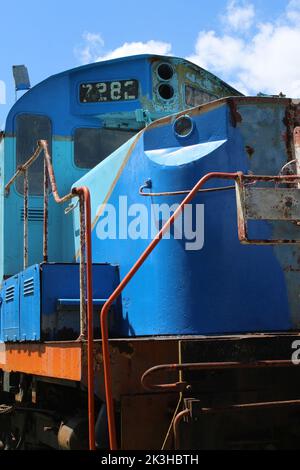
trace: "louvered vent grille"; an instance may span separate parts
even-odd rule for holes
[[[43,209],[28,209],[28,221],[43,221]],[[24,221],[24,208],[22,208],[20,212],[21,214],[21,221]]]
[[[33,278],[29,278],[25,280],[24,279],[23,290],[23,295],[25,296],[29,296],[34,294],[34,278],[32,277]]]
[[[5,294],[5,300],[6,302],[10,302],[14,300],[15,288],[14,286],[11,286],[7,288]]]

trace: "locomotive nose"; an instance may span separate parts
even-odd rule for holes
[[[211,154],[227,143],[229,138],[227,122],[228,118],[228,112],[225,106],[221,106],[217,109],[211,109],[208,113],[203,112],[198,114],[194,111],[174,117],[167,122],[162,120],[161,122],[154,123],[147,128],[144,135],[144,152],[146,157],[152,162],[159,165],[170,166],[182,166],[199,160]]]

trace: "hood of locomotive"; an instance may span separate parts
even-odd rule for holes
[[[122,279],[147,246],[161,225],[183,199],[183,195],[142,196],[138,191],[146,182],[145,192],[160,193],[188,190],[206,173],[213,171],[277,175],[291,157],[291,122],[288,118],[294,111],[295,106],[291,100],[280,98],[239,98],[219,100],[154,122],[126,143],[77,182],[74,186],[87,186],[91,191],[93,261],[118,264]],[[294,246],[244,246],[238,241],[236,199],[234,190],[198,193],[190,208],[191,224],[187,227],[177,225],[168,238],[161,241],[122,294],[122,318],[117,319],[114,334],[123,336],[191,334],[215,334],[266,331],[283,331],[299,327],[299,275],[298,262],[300,251]],[[282,227],[276,223],[262,222],[254,229],[256,238],[278,238]],[[186,113],[192,120],[192,131],[185,137],[178,135],[174,126],[176,119]],[[74,211],[74,231],[77,253],[79,248],[79,213]],[[289,224],[287,238],[297,238],[295,224]],[[210,181],[205,187],[232,185],[230,182]]]

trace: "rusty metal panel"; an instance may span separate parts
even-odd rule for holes
[[[162,449],[178,400],[177,394],[146,394],[142,395],[134,395],[122,397],[121,404],[121,448],[125,450],[155,450]],[[171,438],[173,433],[171,431]]]
[[[242,175],[236,181],[236,196],[238,227],[238,234],[241,244],[269,245],[292,244],[300,244],[300,238],[297,238],[299,228],[296,222],[299,220],[299,197],[300,195],[298,187],[299,175],[283,176],[266,176]],[[288,221],[294,222],[281,233],[281,238],[255,239],[250,238],[248,231],[248,220],[252,219],[281,222]],[[253,186],[257,183],[274,183],[274,188]],[[294,184],[296,188],[279,188],[278,184]]]
[[[144,393],[145,391],[141,384],[141,378],[143,374],[148,368],[164,362],[178,362],[178,339],[173,337],[161,339],[149,338],[133,338],[129,340],[113,339],[109,340],[109,347],[111,360],[113,396],[115,400],[120,400],[123,395]],[[103,361],[101,340],[95,340],[94,345],[95,371],[95,393],[103,400],[105,400],[103,369]],[[87,353],[86,342],[83,343],[82,372],[82,383],[87,384]],[[166,374],[162,377],[158,376],[158,380],[163,379],[171,380],[174,379],[174,374]]]
[[[300,220],[300,190],[295,188],[256,188],[248,186],[244,188],[245,208],[245,214],[247,219],[274,220]]]

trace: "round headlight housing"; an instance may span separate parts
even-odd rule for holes
[[[166,81],[172,79],[174,72],[173,67],[168,63],[160,63],[157,68],[157,74],[160,79]]]
[[[191,117],[187,115],[183,115],[183,116],[178,117],[175,121],[173,125],[173,129],[176,136],[180,138],[186,138],[192,134],[194,127],[194,123]]]
[[[168,100],[172,99],[174,95],[174,88],[170,84],[164,83],[160,85],[159,84],[158,91],[159,95],[162,99],[167,101]]]

